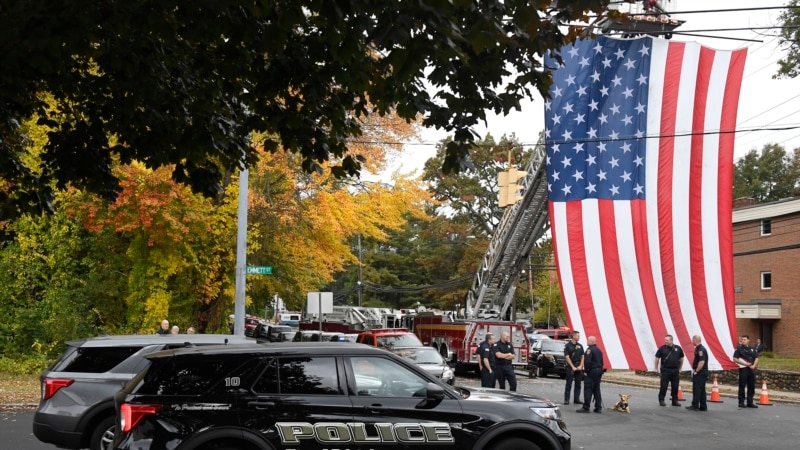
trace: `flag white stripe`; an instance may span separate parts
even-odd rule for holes
[[[573,271],[572,272],[570,253],[568,234],[568,222],[566,218],[566,202],[552,202],[553,219],[550,221],[553,224],[556,238],[556,246],[559,269],[560,283],[562,291],[562,296],[565,300],[567,311],[569,311],[569,318],[572,328],[578,330],[584,330],[583,321],[581,316],[574,284]]]
[[[618,247],[620,266],[627,304],[637,342],[637,350],[642,356],[643,362],[653,361],[653,353],[650,349],[656,347],[653,337],[653,331],[649,320],[641,320],[648,317],[645,306],[643,291],[641,284],[637,259],[629,257],[636,254],[634,240],[628,237],[634,236],[631,206],[631,201],[616,201],[614,209],[616,228],[618,237]]]

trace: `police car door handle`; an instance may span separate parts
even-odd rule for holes
[[[247,403],[248,407],[253,407],[256,409],[265,409],[274,408],[276,405],[276,403],[272,401],[251,401]]]
[[[371,412],[376,413],[380,413],[384,412],[387,408],[380,404],[374,404],[370,405],[365,405],[364,408],[365,409]]]

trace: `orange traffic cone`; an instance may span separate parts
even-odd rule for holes
[[[718,383],[717,377],[715,374],[713,381],[712,389],[710,397],[708,401],[711,402],[722,403],[723,401],[721,400]]]
[[[771,405],[768,394],[766,379],[762,379],[762,384],[760,398],[758,404],[761,405]]]
[[[680,401],[685,401],[682,389],[679,383],[678,385],[677,400]]]

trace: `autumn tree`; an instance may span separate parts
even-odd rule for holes
[[[734,169],[734,198],[749,197],[755,199],[757,203],[762,203],[774,201],[789,197],[800,196],[800,149],[796,149],[793,153],[787,153],[783,147],[777,144],[767,144],[759,151],[753,149],[735,162]]]
[[[290,152],[271,153],[263,151],[251,175],[250,227],[257,235],[258,250],[250,250],[250,263],[273,266],[273,276],[248,279],[250,299],[262,310],[275,294],[279,295],[291,309],[302,309],[308,291],[317,291],[334,281],[335,275],[357,265],[358,258],[352,245],[357,236],[373,242],[384,242],[391,233],[401,229],[408,220],[425,218],[423,207],[429,196],[414,178],[396,172],[385,182],[370,182],[337,178],[327,170],[317,173],[306,173],[299,169],[296,155]],[[363,135],[351,141],[347,153],[363,157],[366,171],[378,173],[385,169],[387,160],[400,154],[401,144],[416,136],[416,127],[394,115],[369,117],[362,125]]]
[[[445,172],[466,168],[468,150],[475,145],[474,126],[485,121],[487,111],[504,114],[520,107],[520,100],[548,90],[549,79],[541,64],[544,52],[560,47],[580,30],[562,34],[563,24],[586,19],[585,10],[602,13],[609,0],[564,0],[556,3],[521,0],[405,2],[347,1],[245,2],[230,0],[96,2],[85,0],[17,1],[0,7],[0,66],[13,69],[0,71],[0,177],[7,183],[0,187],[0,209],[5,218],[24,211],[50,209],[54,188],[77,187],[113,200],[124,189],[112,166],[137,161],[149,169],[168,167],[174,180],[191,186],[193,191],[214,197],[224,192],[223,177],[258,160],[248,138],[253,132],[267,135],[262,147],[270,152],[280,148],[298,154],[297,164],[308,172],[328,171],[338,177],[360,173],[362,160],[348,151],[347,141],[364,133],[361,118],[395,111],[405,121],[422,117],[424,126],[447,130],[455,139],[446,144],[442,161]],[[24,164],[29,142],[20,124],[34,115],[48,131],[40,168]]]

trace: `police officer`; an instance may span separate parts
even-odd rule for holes
[[[758,408],[753,402],[755,387],[756,368],[758,363],[758,354],[755,348],[749,346],[749,335],[743,335],[740,339],[740,343],[733,355],[734,362],[740,365],[739,374],[738,407],[745,408],[745,388],[747,388],[746,396],[747,402],[746,407],[751,408]]]
[[[692,342],[695,348],[694,356],[692,366],[692,404],[685,409],[696,411],[707,411],[706,392],[705,387],[708,375],[708,355],[707,351],[702,344],[702,338],[698,335],[693,335]]]
[[[684,353],[681,347],[673,344],[673,337],[670,335],[665,335],[665,344],[660,347],[655,354],[655,370],[659,372],[659,362],[661,366],[660,379],[660,388],[658,396],[660,406],[666,406],[665,401],[667,386],[669,384],[671,388],[671,394],[672,406],[681,406],[678,402],[678,390],[680,369],[682,366],[684,358]]]
[[[587,340],[588,346],[584,355],[585,370],[584,387],[584,398],[583,407],[577,410],[578,413],[588,413],[590,409],[593,396],[594,398],[594,413],[602,413],[602,400],[600,386],[601,380],[604,370],[603,368],[604,364],[603,353],[596,344],[596,337],[590,336]]]
[[[566,364],[566,383],[564,395],[564,404],[569,406],[573,380],[574,382],[574,404],[580,404],[580,394],[583,375],[584,363],[584,351],[583,346],[579,343],[580,331],[572,331],[570,341],[567,342],[564,349]]]
[[[514,370],[512,363],[515,356],[514,348],[510,341],[510,334],[507,332],[502,332],[500,341],[493,346],[493,352],[496,358],[495,365],[495,377],[498,383],[500,389],[505,389],[505,382],[508,378],[510,392],[515,392],[517,385]]]
[[[494,372],[495,364],[495,356],[492,350],[492,348],[495,343],[495,339],[493,333],[487,333],[485,341],[480,344],[477,351],[478,352],[479,364],[481,368],[481,386],[493,388],[495,387],[495,376]]]

